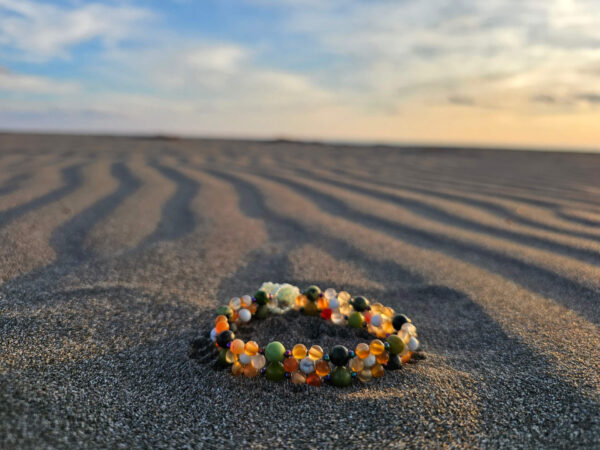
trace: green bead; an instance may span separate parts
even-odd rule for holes
[[[397,335],[394,334],[387,337],[387,341],[389,344],[389,352],[393,354],[398,354],[402,353],[405,347],[405,344],[403,340]]]
[[[227,320],[231,320],[233,316],[233,311],[230,307],[226,305],[221,305],[217,310],[217,315],[224,315],[229,319]]]
[[[256,292],[254,296],[258,305],[266,305],[269,299],[269,298],[268,294],[263,291],[260,290]]]
[[[370,304],[370,301],[366,298],[362,296],[360,296],[353,298],[350,303],[353,307],[355,311],[357,311],[361,312],[366,310]]]
[[[315,302],[319,297],[321,293],[321,289],[318,286],[312,285],[304,292],[304,294],[310,301]]]
[[[349,315],[348,320],[349,325],[354,328],[362,328],[364,321],[364,316],[359,312],[355,311]]]
[[[268,361],[272,362],[283,361],[285,352],[285,348],[279,341],[274,341],[269,343],[266,347],[264,352],[265,356]]]
[[[218,357],[218,363],[224,366],[229,364],[228,363],[226,359],[226,356],[228,349],[225,348],[225,349],[220,350]]]
[[[254,317],[258,319],[265,319],[269,314],[269,309],[267,305],[260,305],[257,309],[256,313],[255,313]]]
[[[331,380],[334,385],[338,387],[345,387],[350,385],[352,380],[352,376],[346,367],[340,366],[334,369],[331,375]]]
[[[271,362],[266,369],[265,376],[268,380],[273,381],[279,381],[285,378],[285,370],[283,364],[280,362]]]

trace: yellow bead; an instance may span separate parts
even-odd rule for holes
[[[385,307],[384,306],[384,305],[378,302],[371,305],[371,312],[374,314],[379,313],[383,313]]]
[[[244,366],[243,366],[238,362],[236,361],[232,366],[231,371],[233,375],[238,376],[242,375],[244,370]]]
[[[388,334],[392,334],[395,332],[395,328],[393,327],[392,322],[388,320],[389,321],[384,321],[382,327],[384,331]]]
[[[292,373],[291,378],[292,383],[297,384],[305,384],[306,382],[306,377],[301,373],[297,371]]]
[[[360,372],[358,374],[358,378],[361,382],[365,383],[371,380],[372,378],[372,373],[370,369],[365,368]]]
[[[313,345],[310,349],[308,353],[310,359],[315,361],[321,359],[323,356],[324,352],[322,348],[321,347],[317,345]]]
[[[338,300],[340,300],[342,302],[346,302],[350,300],[351,296],[348,292],[344,291],[341,291],[338,295]]]
[[[231,364],[235,362],[237,359],[237,355],[232,352],[229,349],[226,353],[225,360],[226,358],[227,363]]]
[[[252,356],[256,355],[258,352],[259,348],[258,344],[254,341],[249,341],[245,344],[244,351],[246,355]]]
[[[258,375],[258,370],[251,364],[249,364],[244,367],[244,374],[245,376],[250,378],[254,377]]]
[[[354,372],[358,373],[364,369],[364,361],[357,356],[350,360],[349,365],[350,369]]]
[[[297,344],[292,348],[292,353],[294,358],[300,360],[305,358],[307,354],[307,349],[305,345],[301,344]]]
[[[388,351],[385,351],[379,355],[376,356],[376,361],[380,364],[384,365],[388,363],[390,356]]]
[[[380,340],[376,339],[370,342],[370,352],[375,355],[379,355],[385,351],[385,347],[384,343]]]
[[[230,351],[235,354],[238,355],[244,353],[245,346],[244,342],[240,339],[236,339],[231,342],[230,347]]]
[[[355,352],[357,356],[361,359],[364,359],[368,357],[370,353],[370,348],[368,344],[364,343],[361,343],[356,346]]]
[[[380,364],[375,364],[371,369],[371,373],[373,377],[378,378],[383,376],[384,374],[384,369],[382,365]]]
[[[329,374],[331,370],[330,367],[329,363],[323,360],[320,360],[316,362],[315,367],[315,371],[318,376],[323,377]]]

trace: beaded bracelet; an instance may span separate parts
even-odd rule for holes
[[[301,294],[296,286],[267,282],[262,285],[253,297],[248,295],[232,298],[228,304],[218,308],[215,323],[210,336],[219,351],[218,362],[224,365],[231,365],[231,372],[237,376],[254,377],[262,373],[268,380],[277,381],[288,378],[295,384],[305,384],[319,386],[325,381],[339,387],[349,386],[355,377],[365,383],[374,378],[382,377],[385,369],[396,370],[409,361],[412,355],[419,347],[416,328],[408,317],[402,314],[395,314],[394,310],[379,303],[370,304],[369,300],[362,296],[352,297],[347,291],[337,292],[330,288],[323,292],[316,286],[311,286]],[[271,314],[283,314],[292,309],[298,310],[308,315],[316,315],[337,325],[348,325],[353,328],[364,328],[376,338],[369,343],[359,343],[353,352],[342,345],[335,345],[328,354],[317,344],[308,349],[302,344],[296,344],[290,352],[278,341],[271,342],[263,348],[254,341],[245,342],[236,338],[233,331],[254,318],[264,318]]]

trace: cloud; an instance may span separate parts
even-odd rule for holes
[[[467,106],[471,106],[475,105],[475,100],[471,97],[460,95],[449,95],[448,98],[449,103],[459,105]]]
[[[67,58],[72,47],[94,40],[99,40],[106,46],[115,44],[132,36],[139,25],[153,17],[147,9],[129,6],[112,6],[96,3],[87,4],[69,9],[30,0],[0,0],[0,45],[20,50],[20,58],[42,62],[55,58]]]
[[[576,100],[581,100],[589,103],[596,104],[600,104],[600,93],[590,92],[586,92],[584,93],[580,93],[575,96]]]
[[[21,92],[39,94],[70,94],[78,92],[80,88],[79,84],[75,82],[58,81],[45,77],[21,74],[12,72],[6,68],[0,67],[0,90],[12,92]]]

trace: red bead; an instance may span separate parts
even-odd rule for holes
[[[314,372],[307,376],[306,383],[312,386],[320,386],[321,384],[321,380],[319,376],[315,373]]]
[[[370,323],[372,315],[370,311],[366,310],[363,315],[366,322],[369,323]]]
[[[332,310],[329,308],[324,308],[321,312],[321,317],[326,320],[330,320],[332,315]]]

